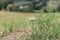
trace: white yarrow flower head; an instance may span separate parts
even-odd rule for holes
[[[37,18],[34,16],[29,16],[28,19],[30,21],[35,21]]]

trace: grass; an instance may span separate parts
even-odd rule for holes
[[[31,36],[27,36],[29,37],[24,39],[27,40],[58,40],[60,37],[60,30],[59,32],[60,28],[60,14],[58,13],[46,13],[48,14],[43,13],[39,14],[41,13],[34,13],[36,14],[32,13],[26,13],[16,12],[12,12],[0,11],[0,34],[2,34],[4,32],[11,32],[12,30],[17,28],[18,27],[25,28],[29,27],[33,29],[32,32]],[[27,23],[29,23],[28,19],[27,21],[27,16],[28,18],[29,16],[33,16],[37,17],[37,20],[34,22],[36,22],[35,29],[33,28],[34,24],[32,22],[32,25]],[[31,22],[30,21],[30,23],[31,23]]]

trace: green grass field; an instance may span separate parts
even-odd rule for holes
[[[14,30],[14,29],[21,28],[26,29],[27,28],[31,28],[32,31],[30,36],[28,36],[28,39],[26,36],[24,40],[60,40],[60,14],[58,13],[26,13],[16,12],[12,12],[0,11],[0,35],[3,35],[4,31],[6,33],[8,33]],[[31,22],[26,18],[31,17],[33,16],[37,17],[37,20],[35,21],[36,23],[36,28],[33,32],[33,29],[32,29],[34,25],[33,23],[31,26]],[[35,34],[34,32],[35,30]],[[34,34],[33,35],[33,33],[34,33]]]

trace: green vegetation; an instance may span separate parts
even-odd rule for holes
[[[58,18],[58,15],[55,14],[43,14],[38,17],[38,19],[36,20],[36,24],[37,24],[36,28],[32,34],[27,40],[33,40],[34,39],[34,40],[58,40],[58,38],[60,38],[60,31],[59,30],[60,30],[60,25],[59,24],[60,24],[60,21],[59,20],[60,20],[60,17]],[[34,33],[35,31],[36,33]],[[33,33],[34,33],[34,34]]]
[[[60,12],[60,3],[58,1],[54,0],[53,1],[51,0],[37,0],[39,1],[33,0],[27,0],[20,2],[18,2],[14,3],[14,0],[5,0],[7,1],[3,0],[0,0],[1,1],[0,4],[0,10],[4,9],[8,11],[13,11],[26,12],[31,12],[42,11],[46,13],[51,12]],[[10,3],[12,6],[9,7]],[[8,9],[7,10],[7,8],[8,8]]]
[[[25,1],[14,3],[13,2],[12,0],[11,0],[12,2],[13,3],[7,2],[0,2],[0,10],[1,10],[3,11],[0,11],[0,38],[6,37],[4,36],[10,33],[14,33],[12,32],[19,28],[21,29],[21,28],[25,31],[23,32],[28,31],[26,32],[31,34],[25,34],[27,35],[24,34],[22,39],[25,40],[60,40],[60,14],[57,12],[60,12],[60,4],[56,1],[53,2],[52,0],[53,3],[50,3],[49,0],[48,0],[43,1],[45,0],[41,1],[43,0],[36,1],[32,0],[34,1],[30,0],[30,3],[29,1]],[[33,17],[36,17],[36,19],[35,21]],[[14,39],[16,39],[17,40],[16,35]],[[7,9],[6,10],[2,10],[3,9]],[[31,19],[29,19],[30,16]],[[29,30],[24,30],[27,29]],[[30,27],[30,31],[29,29]],[[16,11],[18,12],[15,12]],[[19,30],[18,31],[19,33]]]
[[[21,28],[22,27],[22,28],[26,28],[28,27],[31,28],[32,31],[30,36],[24,37],[25,38],[25,40],[33,40],[34,39],[34,40],[58,40],[60,38],[60,14],[58,13],[57,14],[54,14],[54,13],[48,13],[48,14],[45,14],[43,13],[43,14],[34,14],[32,13],[32,14],[30,14],[28,13],[28,14],[25,14],[25,13],[18,13],[16,12],[14,13],[14,12],[10,12],[5,14],[5,12],[3,14],[0,14],[0,28],[3,30],[0,30],[2,32],[2,34],[6,34],[13,31],[15,29],[19,27]],[[33,28],[34,24],[31,25],[31,22],[27,20],[27,17],[29,17],[29,16],[36,16],[37,17],[37,20],[35,21],[36,22],[35,29]],[[30,22],[30,23],[29,22]],[[29,24],[28,23],[29,23]]]
[[[14,0],[7,0],[5,1],[5,0],[0,0],[1,2],[0,3],[2,3],[0,4],[1,7],[1,9],[5,9],[5,11],[9,4],[11,4],[16,5],[10,8],[9,8],[9,10],[12,9],[12,11],[21,11],[21,9],[20,8],[23,8],[24,13],[25,11],[24,8],[27,9],[26,12],[31,12],[31,9],[33,12],[34,10],[38,10],[42,8],[47,5],[47,2],[48,0],[45,0],[45,1],[44,0],[38,0],[37,2],[36,0],[31,0],[31,1],[27,0],[21,2],[14,3]],[[28,8],[30,7],[30,9],[27,9]],[[29,6],[29,7],[26,6]],[[2,4],[2,5],[1,4]],[[16,8],[17,7],[17,8]],[[16,9],[15,9],[16,8]],[[29,11],[28,11],[29,10]]]
[[[9,4],[7,9],[10,11],[14,11],[25,12],[33,12],[34,11],[32,6],[31,3],[32,2],[28,2],[22,1],[24,2],[19,2],[14,5],[12,5],[10,6]]]
[[[56,30],[58,30],[59,31],[59,29],[58,29],[59,27],[56,25],[57,22],[55,21],[56,19],[55,19],[55,15],[54,14],[51,15],[51,14],[50,15],[48,14],[48,15],[45,14],[45,15],[43,14],[45,16],[42,16],[42,15],[38,17],[36,24],[37,23],[37,26],[36,26],[37,30],[35,30],[36,34],[32,34],[32,36],[31,37],[30,40],[33,40],[34,39],[34,40],[51,40],[53,39],[56,40],[56,38],[58,38],[58,34]],[[55,22],[54,22],[55,21]],[[56,22],[56,23],[55,22]],[[31,39],[32,38],[32,39]]]
[[[14,5],[19,6],[28,5],[32,3],[27,1],[21,1],[23,2],[18,2]]]

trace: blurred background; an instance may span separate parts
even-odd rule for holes
[[[11,11],[15,11],[18,12],[16,11],[21,12],[46,12],[44,13],[53,12],[60,12],[60,0],[0,0],[0,10],[4,9],[3,10]]]

